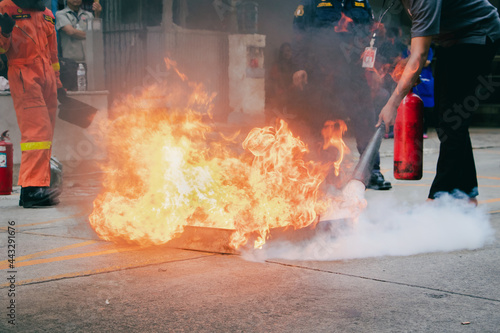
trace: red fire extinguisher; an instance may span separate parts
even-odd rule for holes
[[[12,191],[13,179],[13,144],[9,141],[4,140],[9,140],[8,131],[6,131],[1,134],[0,139],[0,195],[10,195]]]
[[[399,106],[394,127],[394,178],[401,180],[418,180],[422,179],[423,167],[423,102],[420,97],[410,91]]]

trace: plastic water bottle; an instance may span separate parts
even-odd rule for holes
[[[86,73],[85,68],[83,64],[79,64],[77,71],[77,79],[78,91],[85,91],[87,90],[86,85]]]

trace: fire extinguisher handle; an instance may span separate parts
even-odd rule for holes
[[[4,141],[5,138],[10,139],[9,135],[8,134],[8,130],[5,131],[1,134],[0,141]]]

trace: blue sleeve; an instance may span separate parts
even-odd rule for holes
[[[54,17],[55,16],[58,9],[58,0],[52,0],[51,3],[51,9],[53,13]]]
[[[429,48],[427,60],[430,61],[432,61],[433,57],[433,52],[432,48]]]

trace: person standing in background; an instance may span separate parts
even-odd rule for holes
[[[95,17],[91,12],[82,9],[82,0],[67,0],[67,8],[61,10],[56,13],[56,28],[59,32],[61,41],[62,57],[70,59],[83,64],[85,61],[85,47],[84,42],[86,38],[86,32],[88,23]],[[100,14],[102,7],[98,2],[94,2],[92,7],[96,15]]]
[[[350,120],[348,127],[354,131],[358,152],[363,153],[375,131],[376,116],[371,91],[366,76],[366,70],[362,67],[361,54],[369,44],[374,21],[371,7],[367,0],[301,0],[295,12],[294,25],[294,36],[292,45],[294,69],[294,84],[308,108],[302,111],[302,117],[308,122],[314,133],[320,133],[326,120]],[[380,170],[380,158],[378,152],[367,188],[378,190],[387,190],[392,188],[391,183],[385,180]]]
[[[293,74],[292,53],[291,45],[288,43],[284,43],[279,47],[278,59],[273,65],[270,71],[268,81],[268,87],[266,95],[267,103],[267,108],[272,111],[267,113],[267,117],[272,118],[278,116],[285,118],[288,116],[293,82],[292,78]]]

